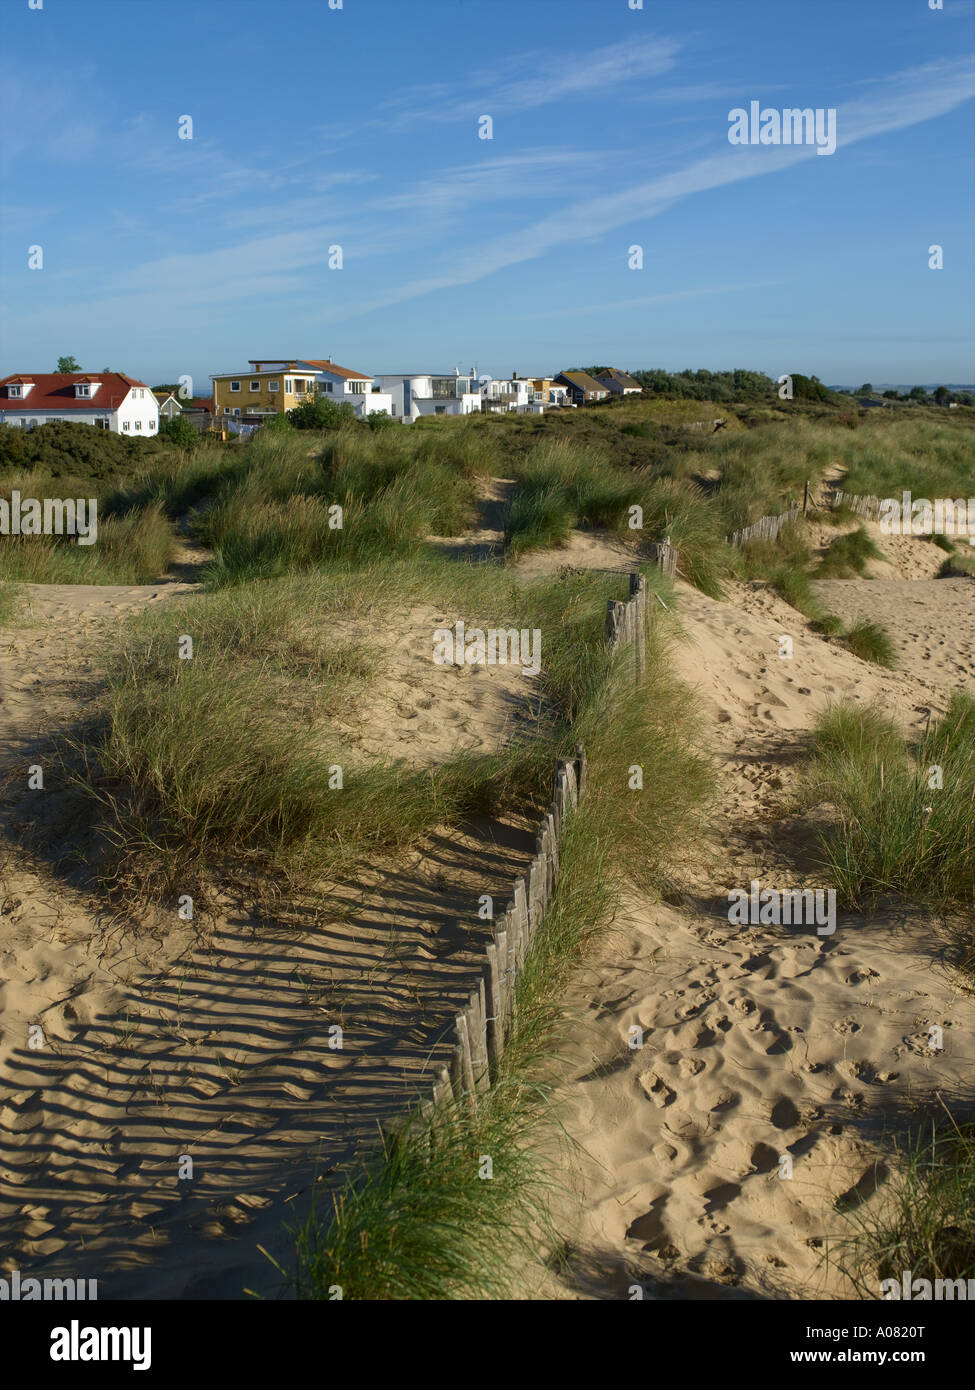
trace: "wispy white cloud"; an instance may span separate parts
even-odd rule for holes
[[[568,99],[586,99],[610,93],[618,99],[624,86],[661,76],[675,68],[684,42],[670,38],[646,39],[609,45],[582,53],[554,53],[550,50],[524,52],[484,71],[467,74],[462,82],[408,87],[381,105],[375,118],[323,125],[320,133],[327,139],[343,142],[370,129],[392,134],[426,122],[459,121],[486,113],[499,115],[535,109]]]
[[[578,201],[513,233],[488,241],[439,273],[413,281],[358,307],[359,313],[469,283],[543,255],[561,245],[584,242],[630,222],[656,217],[672,204],[695,194],[783,170],[810,159],[822,166],[826,164],[810,146],[726,147],[721,152],[611,195]],[[845,147],[874,136],[894,132],[950,112],[975,95],[975,73],[968,59],[930,64],[884,80],[872,94],[840,106],[837,119],[838,147]]]

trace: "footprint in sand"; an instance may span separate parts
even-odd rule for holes
[[[663,1108],[673,1103],[678,1096],[655,1071],[648,1071],[641,1074],[638,1079],[649,1099],[659,1108]]]
[[[771,1122],[778,1130],[789,1130],[797,1127],[800,1123],[800,1112],[792,1100],[787,1097],[781,1097],[774,1105],[771,1114]]]

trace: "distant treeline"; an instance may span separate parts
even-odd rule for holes
[[[724,402],[771,401],[778,398],[779,385],[764,373],[743,369],[724,371],[696,370],[688,369],[674,373],[659,369],[629,371],[629,375],[641,386],[647,397],[680,398]],[[793,398],[810,400],[833,401],[837,398],[816,378],[792,372]],[[604,367],[586,367],[578,369],[593,375],[608,369]]]
[[[722,402],[770,401],[787,398],[779,395],[779,384],[764,373],[742,369],[727,371],[694,370],[688,369],[675,373],[659,369],[629,371],[629,375],[641,386],[647,397],[681,398]],[[850,398],[881,397],[868,382],[854,391],[827,388],[817,376],[789,373],[792,385],[792,399],[823,402],[841,405],[849,402]],[[932,392],[919,385],[905,394],[889,389],[882,393],[884,399],[942,406],[952,404],[974,405],[975,397],[971,392],[950,390],[942,385]],[[594,375],[609,369],[601,366],[574,369]]]

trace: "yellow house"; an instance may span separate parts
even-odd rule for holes
[[[223,417],[264,416],[289,411],[315,396],[315,378],[296,363],[274,364],[273,369],[260,362],[251,362],[248,373],[226,373],[212,376],[214,423]]]
[[[566,394],[566,388],[558,384],[551,378],[528,378],[535,395],[535,400],[550,404],[563,404]]]

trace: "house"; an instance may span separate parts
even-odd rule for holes
[[[558,374],[555,379],[555,383],[566,387],[570,400],[577,405],[587,405],[598,401],[607,399],[610,393],[609,388],[606,384],[596,380],[585,372],[571,371]]]
[[[271,366],[258,362],[252,362],[250,372],[223,373],[213,375],[213,417],[259,420],[294,408],[315,396],[315,379],[311,372],[299,371],[297,362],[287,361],[280,365],[276,363]]]
[[[211,398],[192,398],[182,404],[182,418],[188,420],[198,431],[203,432],[209,429],[213,422],[213,402]]]
[[[493,413],[507,413],[512,412],[525,413],[534,401],[534,390],[531,379],[520,377],[514,372],[510,379],[482,378],[480,383],[481,409]]]
[[[535,402],[552,407],[560,407],[565,405],[569,389],[563,385],[558,385],[553,378],[544,377],[528,378],[533,389]]]
[[[456,368],[453,374],[410,373],[382,374],[377,377],[383,392],[390,394],[392,403],[390,414],[406,423],[426,415],[460,415],[479,412],[481,408],[481,391],[474,371],[464,375]]]
[[[378,412],[391,413],[392,400],[375,384],[376,378],[339,365],[328,359],[290,359],[292,370],[309,373],[316,389],[333,402],[351,404],[359,418]],[[282,371],[288,364],[279,359],[272,362],[262,360],[250,363],[259,371],[272,369]]]
[[[623,396],[642,393],[642,389],[638,382],[626,373],[614,368],[597,373],[595,379],[608,387],[613,394]]]
[[[350,403],[359,418],[378,411],[391,412],[392,401],[374,386],[374,378],[341,366],[328,359],[289,359],[250,359],[250,373],[226,373],[212,376],[214,391],[213,408],[215,416],[242,419],[258,422],[271,415],[288,411],[314,398],[319,391],[329,399]]]
[[[171,393],[165,391],[159,392],[154,390],[153,394],[158,402],[160,417],[170,420],[178,417],[182,412],[182,407],[180,403]]]
[[[0,380],[0,423],[29,428],[58,420],[89,424],[100,429],[142,437],[156,435],[159,425],[159,405],[150,388],[144,383],[114,371],[99,374],[69,373],[11,375]]]

